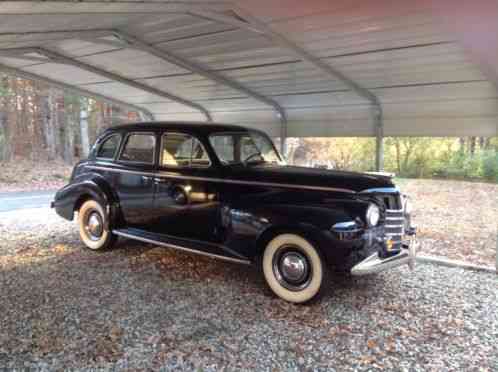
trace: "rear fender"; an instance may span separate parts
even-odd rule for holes
[[[85,174],[85,177],[77,178],[72,182],[57,192],[55,196],[54,205],[56,212],[65,219],[72,220],[74,216],[74,212],[78,211],[85,200],[92,199],[98,202],[103,206],[109,218],[106,218],[106,221],[113,223],[117,221],[119,216],[119,201],[117,196],[108,183],[103,177],[97,174]]]

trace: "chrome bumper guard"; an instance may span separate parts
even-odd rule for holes
[[[407,265],[413,270],[415,265],[416,255],[418,247],[418,242],[415,235],[411,235],[407,241],[403,243],[403,248],[401,248],[400,252],[395,255],[385,258],[380,258],[377,252],[375,253],[365,259],[356,265],[351,270],[351,274],[357,276],[367,275],[384,271],[398,266]]]

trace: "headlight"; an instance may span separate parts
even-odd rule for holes
[[[378,223],[380,219],[380,210],[378,206],[374,204],[370,204],[367,210],[366,214],[366,218],[367,224],[371,227],[376,226]]]
[[[404,199],[404,213],[408,215],[410,215],[412,212],[412,204],[409,198],[405,196]]]

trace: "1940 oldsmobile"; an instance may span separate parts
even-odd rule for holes
[[[302,303],[317,298],[327,283],[330,270],[344,270],[354,275],[372,274],[397,266],[414,264],[416,247],[415,230],[410,221],[410,202],[387,176],[287,166],[267,135],[259,131],[236,126],[188,123],[164,123],[158,122],[120,126],[109,129],[98,138],[88,158],[75,166],[69,184],[57,192],[52,205],[60,216],[72,221],[76,211],[81,240],[89,249],[97,251],[111,248],[119,236],[245,264],[252,264],[260,268],[268,285],[276,295],[289,302]]]

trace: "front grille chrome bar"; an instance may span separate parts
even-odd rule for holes
[[[384,227],[390,230],[385,232],[385,235],[392,240],[395,244],[397,249],[398,244],[401,249],[402,238],[405,234],[405,218],[403,209],[386,209],[386,213],[385,220],[387,223]]]

